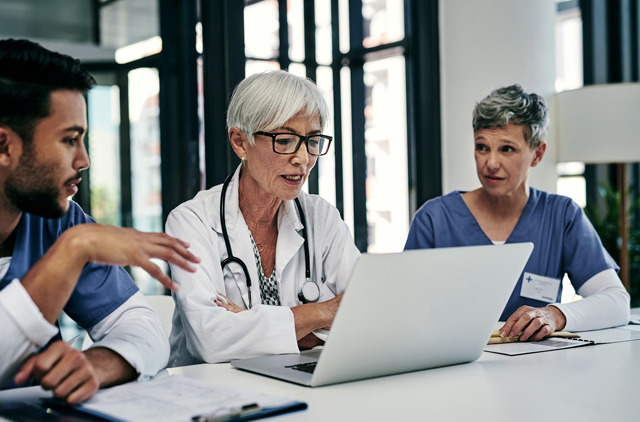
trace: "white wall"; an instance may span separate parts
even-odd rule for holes
[[[555,76],[555,25],[556,5],[555,0],[440,0],[440,43],[442,124],[443,193],[447,193],[454,189],[471,190],[480,186],[476,174],[473,156],[473,134],[471,122],[471,114],[476,102],[485,97],[493,89],[519,82],[527,91],[537,93],[549,99],[554,92]],[[542,162],[531,170],[529,180],[531,186],[551,192],[556,191],[555,148],[550,138],[547,152]]]

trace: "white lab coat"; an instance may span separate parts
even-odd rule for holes
[[[283,201],[277,213],[278,234],[275,266],[282,306],[261,305],[258,273],[248,229],[238,205],[238,181],[240,170],[238,166],[226,194],[226,224],[233,255],[243,260],[250,274],[253,306],[250,310],[238,313],[229,312],[215,304],[216,292],[222,293],[239,306],[248,307],[248,289],[244,274],[239,265],[231,264],[222,269],[220,262],[228,256],[221,230],[220,209],[221,185],[199,193],[191,200],[182,204],[172,211],[167,220],[166,232],[189,243],[191,251],[202,259],[196,273],[189,273],[171,264],[172,278],[181,287],[173,294],[176,305],[170,339],[171,347],[170,367],[206,362],[220,362],[269,354],[298,353],[293,314],[290,308],[301,304],[297,296],[305,277],[305,258],[301,223],[294,201]],[[335,208],[321,197],[300,192],[299,198],[306,215],[311,271],[311,278],[319,284],[321,292],[320,301],[325,301],[345,291],[353,267],[359,255],[348,228]]]

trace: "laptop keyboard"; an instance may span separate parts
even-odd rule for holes
[[[292,365],[288,366],[285,366],[285,368],[290,368],[296,370],[305,372],[309,373],[313,373],[316,367],[317,363],[317,361],[312,361],[314,362],[309,362],[305,363]]]

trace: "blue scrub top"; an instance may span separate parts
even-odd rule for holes
[[[64,308],[65,312],[84,329],[90,328],[116,309],[137,291],[137,287],[127,272],[121,267],[92,263],[88,263],[82,271],[76,286],[69,300]],[[47,219],[27,213],[23,213],[17,228],[17,236],[10,265],[6,274],[0,282],[0,290],[7,286],[13,279],[21,279],[26,273],[44,254],[54,243],[66,229],[78,224],[95,223],[93,219],[83,212],[79,205],[70,200],[70,208],[64,216],[58,219]]]
[[[567,273],[576,291],[588,280],[595,275],[607,269],[613,269],[617,271],[619,267],[604,248],[595,230],[580,207],[568,197],[548,193],[530,188],[528,201],[517,224],[505,243],[533,242],[535,248],[523,272],[529,273],[561,280]],[[416,249],[484,245],[493,244],[484,233],[461,197],[462,191],[455,191],[446,195],[427,201],[416,213],[411,225],[405,249]],[[520,306],[544,307],[549,303],[520,296],[523,276],[521,273],[500,319],[505,320]],[[560,302],[562,287],[561,282],[555,302]]]

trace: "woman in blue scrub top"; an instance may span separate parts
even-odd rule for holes
[[[617,274],[619,267],[603,247],[599,237],[579,206],[569,198],[528,187],[528,171],[541,161],[546,151],[545,136],[549,119],[544,99],[533,93],[526,93],[518,84],[495,90],[477,104],[473,112],[474,145],[476,168],[481,187],[469,192],[455,191],[427,202],[418,210],[412,222],[405,249],[431,248],[527,242],[534,242],[534,250],[508,301],[501,318],[506,321],[499,333],[504,337],[519,336],[520,340],[537,341],[557,330],[580,331],[604,328],[626,324],[629,319],[629,296]],[[562,280],[566,273],[576,291],[584,299],[561,305]]]

